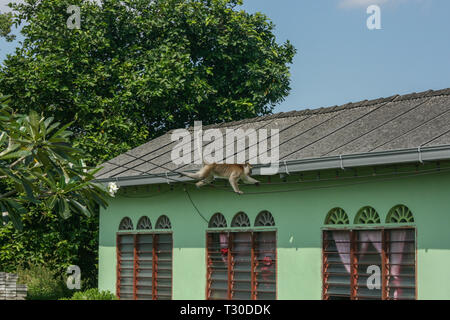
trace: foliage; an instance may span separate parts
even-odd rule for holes
[[[108,291],[101,291],[96,288],[92,288],[83,292],[77,292],[70,298],[63,298],[59,300],[117,300],[117,297],[112,293]]]
[[[173,128],[183,127],[201,119],[205,124],[240,119],[269,113],[275,104],[283,100],[289,91],[289,66],[296,51],[289,42],[277,44],[273,31],[274,25],[261,13],[251,14],[237,10],[238,0],[104,0],[100,7],[95,1],[73,0],[25,0],[13,5],[14,15],[3,18],[0,37],[10,34],[11,21],[16,28],[21,24],[24,39],[15,52],[7,57],[0,69],[0,91],[13,97],[10,105],[14,110],[31,115],[31,109],[62,123],[72,122],[69,128],[75,134],[66,136],[73,144],[89,153],[84,156],[87,164],[98,164],[145,142]],[[11,223],[0,229],[0,270],[7,271],[28,260],[45,264],[63,273],[70,263],[81,266],[83,286],[91,287],[96,285],[96,267],[98,232],[98,217],[94,215],[85,219],[75,214],[63,221],[46,207],[52,204],[50,199],[36,203],[22,203],[27,196],[25,183],[18,201],[28,212],[13,220],[24,225],[23,231],[14,229]],[[81,9],[81,29],[67,29],[68,5],[79,5]],[[0,193],[15,189],[13,180],[0,182]],[[63,214],[68,212],[60,201],[54,201],[55,209]],[[31,185],[39,180],[24,173],[24,179],[31,179]],[[65,181],[54,179],[63,190]],[[83,167],[77,162],[77,173]],[[32,187],[34,198],[40,199]]]
[[[68,265],[78,264],[83,272],[83,287],[88,288],[96,285],[98,233],[98,205],[106,206],[105,198],[107,194],[104,188],[91,182],[94,171],[82,164],[83,152],[70,146],[68,138],[70,133],[65,126],[61,127],[51,118],[46,119],[32,112],[27,116],[13,113],[9,108],[3,105],[0,111],[0,189],[0,208],[9,214],[0,220],[0,271],[14,272],[17,265],[26,265],[30,262],[42,265],[63,274]],[[72,216],[72,212],[79,213]]]
[[[4,37],[8,42],[15,40],[16,36],[12,34],[11,33],[11,29],[13,22],[13,16],[11,12],[3,13],[0,12],[0,37]]]
[[[196,120],[202,120],[204,124],[234,120],[270,113],[276,103],[282,101],[289,91],[289,66],[296,51],[288,41],[280,45],[276,43],[272,24],[265,15],[260,13],[250,14],[237,8],[241,0],[103,0],[100,7],[95,1],[71,0],[25,0],[23,4],[15,4],[15,24],[26,22],[21,31],[24,37],[23,44],[5,60],[0,73],[0,92],[14,96],[13,107],[25,113],[32,108],[65,123],[74,119],[71,127],[75,134],[75,144],[91,154],[90,163],[101,163],[173,128],[184,127]],[[70,29],[66,27],[68,5],[81,6],[81,29]]]
[[[106,207],[106,200],[107,192],[104,187],[92,182],[96,171],[84,165],[82,151],[71,146],[69,140],[71,132],[66,129],[70,124],[61,127],[52,117],[45,118],[32,111],[27,115],[16,114],[4,104],[0,110],[0,180],[6,184],[5,189],[11,189],[0,194],[0,207],[2,211],[8,213],[7,219],[11,221],[16,228],[21,229],[22,225],[20,215],[26,213],[26,206],[30,204],[42,205],[47,212],[55,212],[65,219],[69,217],[72,212],[89,216],[96,212],[96,207],[100,205]]]
[[[27,300],[56,300],[61,298],[70,296],[71,292],[67,287],[61,275],[42,265],[36,264],[32,264],[25,269],[20,267],[16,270],[19,277],[18,283],[23,283],[27,285]]]
[[[0,229],[0,271],[15,272],[17,266],[21,265],[26,267],[29,263],[34,264],[44,265],[61,275],[65,274],[68,265],[78,265],[81,270],[81,281],[82,289],[97,287],[98,243],[98,215],[96,214],[88,218],[78,215],[74,215],[64,220],[54,213],[42,213],[42,209],[38,207],[29,208],[29,213],[22,216],[23,230],[19,231],[10,223]]]

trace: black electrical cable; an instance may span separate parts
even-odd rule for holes
[[[130,199],[137,198],[135,199],[144,198],[151,198],[163,195],[164,194],[169,192],[171,190],[167,190],[162,192],[161,192],[157,194],[145,196],[132,196],[124,194],[120,194],[120,196],[127,198],[132,198]]]
[[[364,184],[382,181],[390,181],[388,180],[407,178],[433,174],[450,171],[450,168],[446,169],[439,169],[437,172],[436,169],[432,169],[420,172],[414,172],[414,174],[399,176],[397,173],[395,176],[386,178],[366,181],[361,181],[356,183],[344,184],[337,184],[325,186],[320,186],[308,188],[301,188],[282,190],[278,190],[258,192],[247,192],[242,195],[257,195],[262,194],[283,193],[299,191],[305,191],[319,189],[323,189],[339,187],[345,187]],[[195,204],[190,195],[190,194],[186,187],[184,190],[189,200],[193,207],[201,218],[207,223],[209,223],[207,219],[203,215]],[[128,198],[150,198],[158,196],[166,193],[171,190],[166,190],[165,192],[155,195],[150,196],[142,197],[137,196],[133,197],[128,196]],[[348,178],[361,178],[374,177],[373,176],[369,176],[347,177]],[[318,182],[316,181],[299,181],[295,183],[314,182]],[[376,176],[391,175],[393,173],[387,173],[385,174],[379,174]],[[219,187],[211,185],[215,189],[219,189]],[[230,190],[220,190],[222,191],[235,192]],[[125,194],[121,196],[127,197]],[[410,173],[409,171],[404,173]]]
[[[186,187],[185,190],[185,191],[192,205],[195,209],[197,212],[206,223],[210,223],[208,221],[202,214],[193,201]]]
[[[192,180],[192,178],[185,174],[184,173],[173,170],[170,169],[166,167],[152,162],[152,161],[140,159],[130,154],[126,153],[124,154],[127,155],[136,159],[142,160],[143,161],[149,163],[154,166],[179,175],[191,178]],[[110,163],[117,166],[122,167],[129,170],[134,170],[139,171],[146,174],[149,173],[139,170],[134,169],[136,168],[130,168],[123,166],[119,165],[109,162]],[[177,182],[182,182],[182,181],[171,178],[169,178],[166,174],[166,178]]]

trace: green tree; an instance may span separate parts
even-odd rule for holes
[[[11,25],[20,26],[23,39],[14,53],[7,57],[0,68],[0,91],[13,97],[11,107],[27,115],[31,109],[62,123],[72,122],[70,129],[74,134],[68,137],[74,145],[87,151],[88,164],[98,164],[147,141],[173,128],[183,127],[200,119],[206,124],[240,119],[270,113],[274,105],[283,100],[289,91],[289,67],[296,50],[289,42],[278,44],[273,33],[274,24],[262,13],[249,14],[238,9],[241,0],[103,0],[100,7],[93,1],[69,0],[26,0],[13,6],[13,15],[3,19],[0,36],[10,35]],[[89,286],[95,286],[98,237],[98,215],[87,218],[74,214],[65,221],[42,206],[31,204],[27,213],[21,216],[23,231],[17,230],[10,224],[0,229],[0,271],[13,271],[17,265],[30,262],[44,264],[63,272],[67,265],[78,264]],[[71,13],[66,13],[69,5],[78,5],[81,9],[81,29],[68,29],[66,22]]]
[[[15,273],[18,267],[26,270],[37,265],[44,266],[59,276],[65,276],[67,267],[71,265],[78,265],[81,270],[81,284],[83,289],[97,287],[98,245],[98,215],[87,217],[79,215],[73,215],[66,219],[61,219],[56,213],[48,212],[39,207],[34,207],[22,217],[23,230],[19,231],[10,223],[0,229],[0,271]]]
[[[200,119],[206,124],[241,119],[270,113],[275,105],[289,93],[289,66],[296,51],[289,42],[277,44],[273,31],[273,23],[262,13],[250,14],[237,8],[241,0],[103,0],[100,7],[94,2],[75,0],[25,0],[23,4],[15,4],[15,24],[26,22],[21,30],[25,40],[16,52],[5,60],[0,72],[0,91],[14,96],[13,107],[25,113],[31,108],[62,122],[74,121],[71,128],[74,132],[75,146],[81,146],[92,155],[91,163],[99,163],[145,142],[173,128],[184,127]],[[81,29],[69,29],[66,22],[70,14],[66,12],[69,5],[78,5],[81,9]]]
[[[44,211],[55,212],[64,218],[68,218],[73,212],[89,216],[96,212],[99,206],[107,207],[106,199],[107,193],[104,187],[93,182],[95,172],[99,170],[84,166],[82,150],[70,146],[69,137],[72,133],[66,129],[70,124],[62,126],[52,118],[45,118],[32,111],[27,115],[16,114],[7,106],[5,97],[0,97],[1,106],[0,111],[0,179],[1,183],[0,208],[3,213],[1,226],[10,220],[16,228],[21,229],[22,225],[21,215],[26,213],[29,206],[41,206]]]
[[[6,39],[6,41],[10,42],[16,39],[16,35],[11,34],[11,30],[13,23],[13,15],[11,12],[3,13],[0,12],[0,37],[2,37]]]
[[[79,265],[83,272],[84,288],[96,286],[96,275],[98,232],[98,206],[106,207],[107,192],[103,187],[92,182],[94,178],[93,174],[97,171],[84,165],[82,159],[84,152],[71,146],[69,139],[71,132],[66,129],[70,124],[62,127],[51,118],[45,118],[32,111],[27,115],[16,114],[7,106],[5,97],[0,97],[0,207],[1,211],[0,226],[0,271],[15,272],[18,266],[26,268],[35,264],[48,266],[59,275],[64,274],[66,267],[72,264]]]

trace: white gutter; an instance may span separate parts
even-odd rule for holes
[[[450,145],[444,145],[440,146],[425,147],[419,146],[418,148],[356,154],[296,160],[281,161],[279,165],[279,173],[289,172],[289,173],[331,169],[343,169],[355,167],[420,162],[443,160],[450,159]],[[180,176],[171,172],[154,174],[124,177],[115,177],[95,180],[100,183],[116,182],[117,186],[133,186],[150,184],[173,183],[187,181],[191,181],[192,179]],[[260,169],[265,166],[259,165],[255,165],[253,171],[254,176],[260,175]]]

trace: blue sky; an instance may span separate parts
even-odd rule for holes
[[[250,12],[260,11],[266,14],[276,25],[275,33],[279,43],[289,39],[298,50],[291,68],[291,94],[275,108],[275,112],[321,107],[343,104],[349,102],[434,89],[450,88],[450,1],[446,0],[244,0],[244,9]],[[370,4],[378,4],[381,9],[381,30],[367,30],[366,21],[369,16],[365,11]],[[0,40],[0,60],[3,60],[6,54],[13,51],[14,44],[7,44],[4,40]],[[0,10],[4,3],[9,1],[0,0]]]
[[[291,93],[282,104],[276,107],[276,111],[285,111],[343,104],[349,102],[434,89],[450,88],[450,1],[446,0],[307,0],[245,0],[244,9],[250,12],[260,11],[268,15],[276,26],[275,32],[279,42],[288,39],[294,44],[298,51],[291,69]],[[381,30],[367,30],[366,21],[369,16],[366,12],[368,5],[378,3],[381,9]]]

